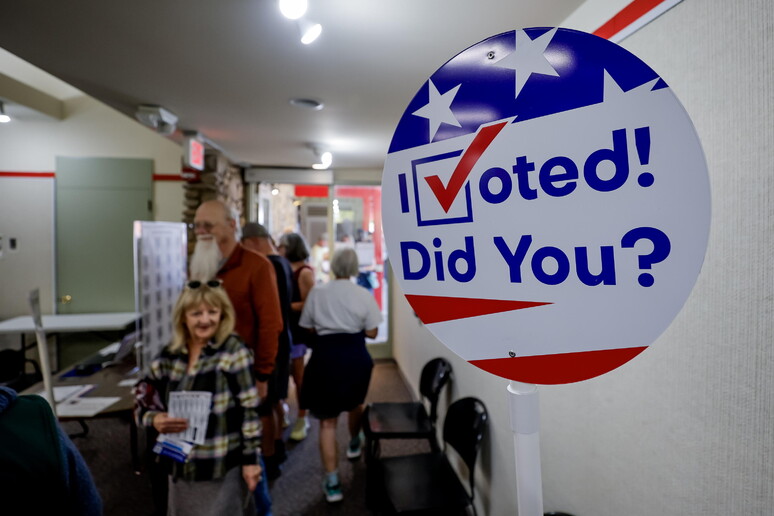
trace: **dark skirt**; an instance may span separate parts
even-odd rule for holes
[[[313,416],[319,419],[335,418],[342,412],[346,412],[354,409],[365,401],[373,365],[371,357],[366,349],[364,332],[354,334],[342,333],[315,337],[310,359],[305,369],[300,401],[301,408],[310,410]]]

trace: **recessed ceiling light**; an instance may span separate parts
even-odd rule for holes
[[[302,108],[313,110],[320,110],[324,107],[323,103],[317,100],[308,98],[293,98],[288,102],[292,105]]]
[[[307,9],[307,0],[279,0],[279,8],[281,12],[286,18],[294,20],[299,18],[304,15]]]

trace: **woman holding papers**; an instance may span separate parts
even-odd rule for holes
[[[161,454],[170,465],[169,478],[168,515],[220,515],[255,514],[252,492],[260,479],[258,397],[253,374],[253,361],[250,352],[233,332],[235,316],[229,299],[217,280],[205,282],[190,281],[181,294],[173,311],[174,336],[172,341],[152,364],[148,383],[154,386],[167,410],[143,409],[142,423],[153,427],[161,434],[154,450]]]

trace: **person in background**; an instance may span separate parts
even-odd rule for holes
[[[193,446],[186,463],[170,461],[168,515],[194,516],[199,515],[256,515],[252,494],[261,477],[259,425],[257,410],[259,400],[254,377],[251,353],[238,336],[233,333],[236,314],[219,280],[205,282],[191,281],[182,292],[173,311],[173,340],[152,363],[148,380],[158,391],[161,400],[168,406],[170,393],[176,391],[204,391],[213,395],[203,444]],[[174,434],[188,429],[188,419],[170,417],[167,412],[146,409],[141,411],[141,421],[146,426],[155,428],[160,434]]]
[[[35,395],[18,396],[13,389],[0,386],[0,514],[50,514],[80,516],[98,516],[102,514],[102,502],[87,466],[72,442],[62,430],[48,402],[42,397]]]
[[[321,233],[316,241],[312,246],[310,252],[310,261],[316,280],[322,282],[326,281],[330,270],[329,258],[330,258],[328,243],[328,233]]]
[[[300,441],[306,438],[309,426],[307,411],[300,406],[300,394],[303,384],[304,368],[307,345],[308,332],[302,328],[298,324],[304,304],[309,292],[315,284],[315,276],[313,270],[307,263],[309,253],[305,241],[301,235],[294,233],[286,233],[281,236],[279,250],[290,263],[293,272],[292,281],[291,314],[291,328],[293,343],[291,349],[291,372],[296,388],[296,394],[299,401],[298,415],[289,436],[293,441]]]
[[[268,394],[268,382],[274,370],[283,321],[274,267],[267,258],[241,245],[238,238],[240,227],[237,223],[238,216],[230,211],[222,201],[208,201],[201,204],[195,214],[194,224],[197,242],[189,267],[191,279],[205,281],[215,277],[223,281],[223,286],[229,297],[236,313],[235,331],[254,353],[255,373],[259,395],[263,400]],[[264,453],[270,456],[274,454],[274,436],[270,435],[262,441]]]
[[[242,227],[242,244],[247,248],[268,258],[274,267],[283,320],[283,326],[279,339],[278,351],[274,373],[269,381],[267,398],[263,399],[259,411],[263,426],[263,437],[267,442],[270,438],[274,441],[273,454],[268,454],[264,448],[263,458],[266,465],[266,475],[270,481],[281,475],[280,465],[286,458],[285,446],[281,438],[284,415],[284,400],[288,394],[291,337],[290,328],[290,307],[292,292],[292,270],[289,261],[279,254],[266,227],[251,221]]]
[[[305,371],[301,402],[320,422],[320,451],[325,474],[323,481],[323,491],[328,502],[340,501],[343,497],[337,468],[338,454],[335,435],[338,417],[341,412],[348,412],[349,431],[351,438],[347,452],[348,459],[360,458],[364,438],[361,429],[363,407],[370,380],[373,363],[365,345],[365,337],[375,338],[383,318],[374,298],[367,290],[350,281],[358,272],[358,258],[354,249],[346,247],[335,250],[331,263],[332,281],[314,287],[307,298],[299,323],[303,327],[315,333],[312,354]]]

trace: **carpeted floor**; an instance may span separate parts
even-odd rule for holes
[[[288,460],[283,464],[282,475],[270,485],[274,516],[327,515],[351,516],[372,514],[365,506],[365,465],[363,459],[353,462],[347,460],[344,453],[349,439],[345,414],[341,415],[337,433],[340,455],[339,471],[343,486],[344,500],[336,504],[327,504],[321,489],[322,470],[318,448],[318,422],[313,419],[308,437],[299,443],[287,442]],[[91,470],[103,499],[106,516],[152,515],[155,511],[147,472],[136,476],[133,470],[129,445],[129,423],[119,418],[91,420],[89,436],[74,439]],[[381,360],[376,362],[371,382],[367,401],[407,401],[415,398],[404,381],[394,361]],[[420,452],[428,449],[426,443],[414,441],[385,442],[381,450],[384,456]],[[64,423],[67,433],[75,433],[81,429],[76,423]],[[291,416],[295,416],[295,401],[291,391]]]

